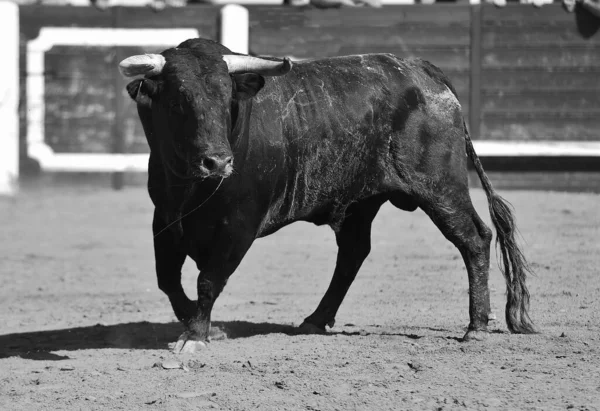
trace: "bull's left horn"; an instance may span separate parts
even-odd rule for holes
[[[292,63],[290,59],[284,57],[283,61],[274,61],[250,56],[238,55],[223,55],[223,60],[227,63],[228,69],[230,74],[249,73],[254,73],[266,76],[279,76],[287,74],[292,69]]]
[[[127,77],[132,77],[140,75],[151,76],[160,74],[166,62],[165,57],[159,54],[147,54],[143,55],[135,55],[127,58],[120,62],[119,69],[122,74]]]

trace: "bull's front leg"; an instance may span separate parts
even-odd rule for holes
[[[186,256],[182,241],[182,234],[172,229],[166,229],[167,225],[163,216],[156,208],[155,210],[153,224],[154,246],[156,270],[159,289],[167,295],[178,320],[186,324],[195,315],[196,309],[196,304],[188,298],[184,291],[181,283],[182,269]]]
[[[200,271],[197,281],[198,299],[196,312],[186,324],[186,330],[179,338],[174,349],[174,353],[193,353],[205,347],[205,343],[209,340],[209,336],[211,320],[211,311],[216,300],[224,288],[230,276],[237,268],[256,237],[250,232],[232,232],[228,223],[226,229],[220,230],[214,244],[211,248],[211,254],[202,265],[197,264]]]

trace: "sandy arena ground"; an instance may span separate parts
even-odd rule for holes
[[[508,335],[503,316],[505,285],[494,261],[490,274],[492,305],[498,317],[486,342],[461,342],[468,320],[467,276],[459,254],[422,212],[406,213],[385,205],[374,224],[373,249],[337,316],[337,324],[328,335],[296,335],[295,328],[316,306],[331,279],[337,251],[331,229],[298,223],[264,239],[257,241],[215,305],[213,323],[228,336],[213,340],[205,351],[193,356],[176,357],[167,349],[182,330],[155,281],[150,228],[151,204],[143,188],[128,188],[120,193],[105,187],[50,187],[23,191],[17,199],[0,199],[0,410],[120,409],[125,410],[449,410],[453,409],[600,410],[600,196],[592,194],[501,190],[514,205],[528,256],[537,274],[528,281],[533,300],[531,314],[543,334],[530,336]],[[480,188],[471,190],[479,214],[489,223],[485,198]],[[195,269],[187,263],[184,277],[187,293],[194,295]]]

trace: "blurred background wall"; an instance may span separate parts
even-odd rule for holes
[[[53,172],[85,173],[92,172],[112,173],[112,184],[118,189],[126,182],[135,183],[143,181],[147,145],[135,108],[124,89],[126,83],[117,70],[117,63],[127,55],[159,51],[186,39],[191,34],[220,41],[226,29],[249,39],[246,52],[258,55],[291,56],[298,59],[353,54],[384,52],[404,57],[423,57],[443,69],[457,89],[469,127],[487,168],[507,171],[599,171],[600,158],[600,18],[579,7],[570,14],[558,2],[539,7],[517,3],[504,6],[448,2],[401,5],[383,1],[382,7],[294,7],[284,4],[244,4],[246,26],[224,27],[221,4],[162,3],[133,0],[102,3],[72,0],[31,2],[19,6],[19,159],[22,178]],[[81,162],[95,170],[78,170],[76,166],[61,166],[57,155],[63,155],[64,161]],[[115,158],[107,163],[103,154],[126,154]],[[70,155],[87,154],[79,160],[68,159]]]

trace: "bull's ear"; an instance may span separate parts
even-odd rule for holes
[[[129,95],[136,103],[141,104],[149,104],[152,97],[157,94],[158,90],[158,85],[155,81],[147,79],[136,79],[127,84],[126,88]]]
[[[237,99],[241,100],[245,100],[254,97],[263,87],[265,83],[264,78],[260,75],[252,73],[248,73],[244,74],[237,74],[232,76],[234,83],[234,87]]]

